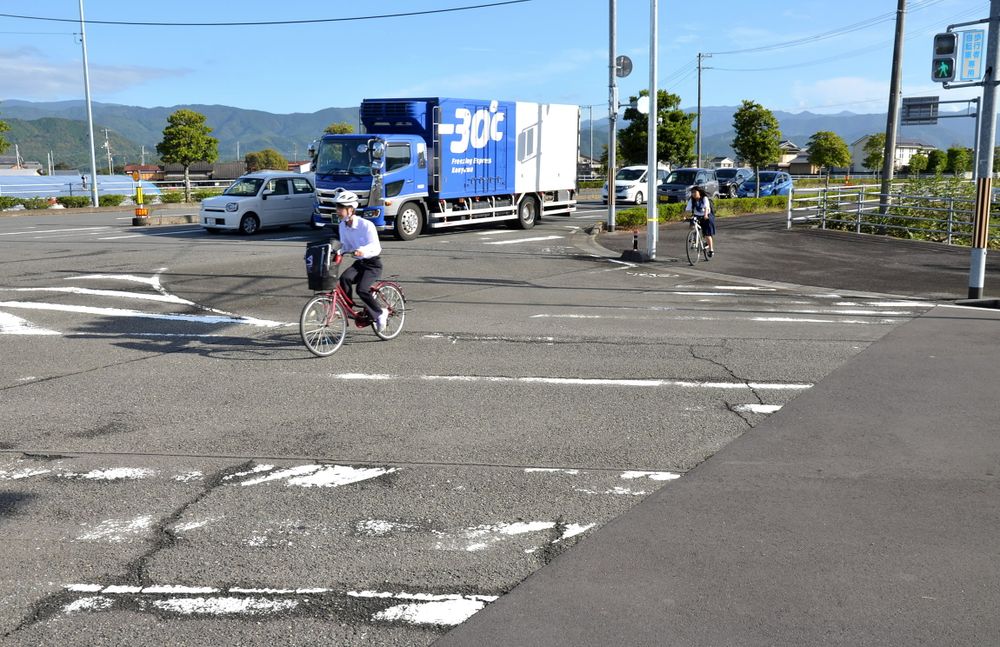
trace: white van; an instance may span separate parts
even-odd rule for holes
[[[310,225],[315,201],[313,183],[306,174],[279,171],[260,171],[241,176],[220,195],[202,200],[199,217],[200,223],[208,233],[217,233],[222,230],[237,230],[243,234],[254,234],[262,228],[300,224]]]
[[[619,169],[615,177],[615,190],[616,202],[631,202],[637,205],[643,204],[647,196],[647,166],[629,166]],[[657,172],[657,186],[669,175],[670,167],[660,163]],[[608,186],[606,181],[602,189],[602,200],[604,204],[608,204]]]

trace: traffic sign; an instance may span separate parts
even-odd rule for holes
[[[626,77],[631,73],[633,66],[631,59],[627,56],[621,55],[615,59],[616,69],[616,76],[622,78]]]
[[[953,32],[936,33],[933,42],[932,73],[932,80],[941,83],[953,81],[956,77],[955,67],[957,55],[957,34]]]
[[[985,30],[969,30],[961,32],[961,52],[957,62],[960,81],[979,81],[982,74],[982,63],[985,44]]]
[[[901,125],[932,125],[937,124],[939,104],[939,97],[935,96],[927,96],[925,97],[911,97],[902,99],[901,114]]]

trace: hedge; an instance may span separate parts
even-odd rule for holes
[[[88,196],[66,196],[57,198],[58,203],[67,208],[76,208],[89,207],[91,204],[91,198]]]
[[[786,209],[788,204],[788,196],[769,196],[760,198],[717,199],[712,201],[717,210],[716,215],[720,217],[766,212],[771,212]],[[647,214],[646,207],[636,207],[617,211],[616,218],[616,227],[624,229],[640,229],[646,226]],[[684,209],[687,203],[677,202],[663,203],[657,205],[658,221],[662,223],[678,221],[685,219]]]
[[[172,204],[179,203],[183,202],[184,198],[183,192],[179,191],[165,191],[160,196],[162,202],[168,204]]]
[[[108,194],[99,196],[99,207],[115,207],[120,206],[125,199],[125,195],[115,194]]]

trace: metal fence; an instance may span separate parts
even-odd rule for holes
[[[802,225],[820,228],[925,240],[950,244],[969,246],[973,237],[974,198],[961,196],[909,195],[893,190],[888,194],[882,194],[878,185],[857,185],[794,190],[788,202],[787,228]],[[988,233],[990,243],[1000,244],[1000,225],[991,222]],[[892,189],[902,189],[902,185],[894,185]],[[991,211],[997,204],[995,195]]]

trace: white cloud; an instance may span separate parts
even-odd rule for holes
[[[0,49],[0,86],[3,90],[4,98],[14,98],[28,100],[54,100],[83,97],[84,91],[82,59],[71,63],[51,61],[40,49],[32,47],[22,47],[15,49]],[[149,81],[172,76],[184,76],[188,72],[181,70],[170,70],[128,65],[114,66],[90,64],[89,69],[91,89],[94,94],[106,95],[125,90]]]
[[[864,112],[871,108],[884,111],[884,107],[878,107],[879,100],[884,104],[888,102],[888,83],[857,77],[839,77],[818,80],[812,83],[794,82],[791,89],[791,95],[795,103],[795,109],[817,112],[838,112],[845,110]]]

